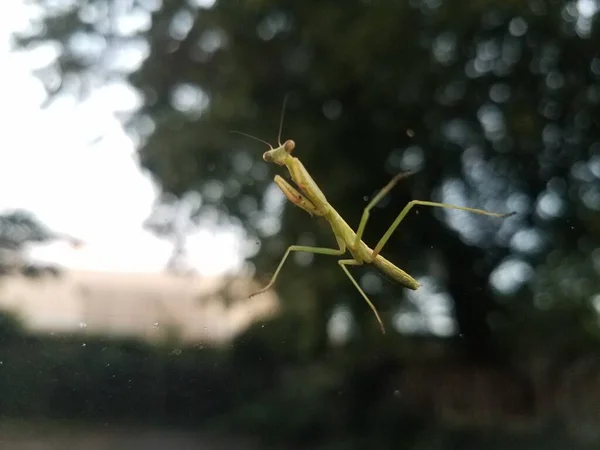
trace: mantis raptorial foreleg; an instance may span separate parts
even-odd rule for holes
[[[284,194],[288,200],[307,212],[312,216],[315,215],[320,216],[322,215],[312,202],[303,195],[296,189],[286,181],[280,176],[276,174],[274,181],[276,184]]]
[[[271,288],[271,287],[275,282],[279,273],[285,262],[291,252],[304,252],[318,254],[337,256],[342,256],[346,251],[346,247],[342,248],[342,246],[338,249],[293,245],[288,248],[278,266],[270,281],[264,288],[253,294],[249,297],[253,297],[266,291]]]
[[[362,296],[372,310],[375,315],[378,322],[383,333],[385,333],[385,328],[376,308],[370,300],[359,284],[351,274],[345,266],[348,265],[357,266],[365,264],[360,261],[353,259],[346,259],[344,260],[339,260],[338,263],[342,269]]]
[[[479,209],[464,207],[442,203],[436,202],[413,200],[408,203],[401,212],[374,248],[372,255],[373,259],[380,253],[382,249],[396,229],[408,213],[413,206],[418,205],[451,209],[460,210],[482,215],[490,216],[500,218],[512,216],[516,212],[506,213],[495,213]]]
[[[346,244],[336,237],[338,244],[338,249],[293,245],[289,247],[281,260],[268,285],[259,291],[251,295],[250,298],[264,292],[270,288],[274,283],[289,254],[294,251],[337,256],[343,255],[346,251]],[[312,215],[322,215],[313,204],[313,203],[280,176],[276,176],[274,180],[277,185],[288,199],[297,206],[303,209]]]

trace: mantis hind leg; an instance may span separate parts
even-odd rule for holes
[[[375,306],[368,297],[359,284],[349,271],[346,266],[356,266],[361,265],[364,263],[353,259],[345,259],[343,260],[339,260],[338,263],[342,269],[362,296],[372,310],[375,315],[380,327],[383,334],[385,334],[385,328],[377,310]]]
[[[373,260],[380,253],[382,249],[396,229],[408,213],[413,206],[418,205],[466,211],[477,214],[501,218],[509,217],[517,213],[516,212],[504,213],[496,213],[487,211],[480,209],[471,208],[436,202],[413,200],[407,204],[374,248],[372,255]]]
[[[253,297],[262,293],[266,291],[272,287],[276,280],[278,275],[286,260],[291,252],[304,252],[316,254],[339,256],[343,255],[346,251],[345,246],[340,245],[338,249],[325,248],[319,247],[313,247],[293,245],[288,248],[280,262],[269,283],[265,287],[258,291],[250,295],[249,298]]]

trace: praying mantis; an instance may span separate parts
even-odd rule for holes
[[[252,294],[250,298],[265,292],[273,286],[288,256],[293,252],[303,252],[340,257],[349,252],[352,258],[338,260],[338,264],[367,303],[375,315],[381,331],[385,334],[385,327],[377,309],[348,269],[348,266],[360,266],[366,264],[372,264],[379,270],[400,284],[412,290],[417,290],[421,285],[410,275],[382,256],[381,251],[399,225],[413,207],[417,205],[466,211],[477,214],[501,218],[512,216],[517,212],[503,213],[496,213],[478,209],[430,201],[412,200],[403,209],[372,250],[362,239],[371,211],[400,180],[412,174],[411,172],[402,172],[393,177],[374,197],[365,207],[356,233],[329,202],[300,160],[292,155],[296,143],[290,139],[281,144],[281,136],[285,103],[284,99],[278,138],[278,146],[275,148],[267,142],[250,135],[235,131],[235,133],[266,143],[270,149],[263,154],[263,161],[286,167],[297,189],[279,175],[274,176],[274,181],[289,201],[311,215],[324,218],[329,224],[336,240],[338,248],[331,248],[294,245],[289,246],[269,282],[265,287]]]

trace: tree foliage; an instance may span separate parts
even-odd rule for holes
[[[124,123],[140,141],[139,162],[159,181],[165,193],[180,196],[196,190],[203,198],[197,214],[242,223],[251,242],[260,240],[259,273],[269,272],[287,245],[298,241],[333,242],[324,224],[315,225],[301,211],[285,206],[282,221],[270,181],[272,171],[260,160],[260,144],[228,134],[232,128],[274,141],[283,95],[291,95],[283,133],[297,141],[297,154],[350,224],[357,224],[366,200],[396,172],[411,168],[417,175],[395,190],[373,215],[364,238],[374,244],[409,198],[419,198],[469,204],[496,211],[517,210],[518,217],[502,222],[485,218],[421,209],[412,213],[383,251],[390,259],[418,275],[435,274],[434,292],[440,299],[450,298],[462,341],[480,356],[494,350],[494,329],[515,319],[513,310],[534,304],[540,294],[531,279],[551,254],[585,258],[598,243],[600,199],[600,146],[598,136],[600,94],[597,17],[591,4],[545,0],[457,2],[418,1],[404,2],[363,1],[337,2],[252,1],[182,2],[115,1],[57,2],[38,0],[32,3],[43,7],[37,27],[18,36],[21,49],[52,42],[61,51],[40,74],[52,95],[66,94],[94,79],[127,80],[141,96],[141,106]],[[357,294],[329,258],[316,258],[310,267],[289,263],[277,288],[315,320],[339,304],[349,305],[360,325],[374,322]],[[362,279],[390,320],[398,313],[399,287],[377,281],[369,272]],[[599,280],[592,274],[586,293],[589,297]],[[495,276],[499,290],[489,286]]]
[[[54,235],[48,230],[34,217],[28,212],[21,210],[17,210],[0,215],[0,248],[6,249],[17,250],[21,248],[26,242],[40,242],[51,238]]]

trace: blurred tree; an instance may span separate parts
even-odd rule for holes
[[[173,250],[165,269],[169,272],[182,275],[194,273],[196,271],[190,265],[187,259],[186,244],[188,235],[194,228],[194,215],[198,210],[197,196],[187,196],[182,199],[174,198],[174,196],[164,195],[157,199],[155,206],[150,217],[144,222],[144,227],[153,232],[158,236],[168,239],[173,244]]]
[[[52,240],[67,240],[74,248],[83,244],[80,240],[68,235],[49,230],[46,226],[41,223],[29,212],[22,210],[16,210],[0,214],[0,269],[3,273],[12,268],[22,266],[25,262],[22,253],[25,245],[34,242],[42,242]]]
[[[227,134],[231,128],[274,140],[283,94],[291,94],[284,134],[297,140],[297,154],[348,222],[357,225],[366,200],[400,170],[415,170],[415,177],[396,189],[374,213],[364,236],[367,243],[374,244],[408,200],[415,198],[466,204],[498,211],[517,210],[517,217],[501,221],[454,212],[415,209],[384,250],[385,256],[416,275],[428,274],[426,288],[399,304],[405,290],[358,268],[364,286],[384,312],[384,321],[396,323],[401,330],[456,337],[473,358],[492,358],[500,352],[496,330],[512,331],[522,307],[534,305],[536,268],[545,266],[549,252],[563,250],[583,259],[599,245],[600,177],[600,70],[597,1],[558,1],[553,0],[452,2],[430,0],[399,2],[352,0],[346,2],[273,0],[234,0],[174,2],[91,0],[85,2],[38,0],[29,2],[39,7],[34,27],[20,33],[17,43],[23,49],[56,48],[56,58],[38,73],[51,97],[76,94],[100,80],[111,83],[127,81],[142,98],[142,106],[124,119],[129,131],[138,139],[140,162],[159,181],[165,192],[179,197],[195,190],[203,198],[197,214],[244,225],[249,242],[261,241],[261,251],[255,260],[260,274],[271,272],[287,245],[298,242],[334,242],[328,230],[297,209],[286,206],[280,221],[281,199],[270,183],[271,171],[260,159],[261,145]],[[377,332],[376,324],[363,301],[330,258],[296,255],[282,273],[277,289],[306,320],[305,338],[323,348],[328,318],[336,306],[347,305],[352,313],[354,330],[364,337]],[[597,286],[598,270],[589,275]]]
[[[0,247],[4,249],[12,249],[16,250],[21,248],[27,242],[41,242],[49,239],[53,236],[50,231],[28,212],[20,210],[5,213],[0,216]]]
[[[20,267],[23,263],[22,249],[27,242],[41,242],[50,239],[51,235],[49,231],[30,214],[24,211],[19,210],[5,213],[0,216],[0,264],[1,272],[4,273],[16,267]]]

